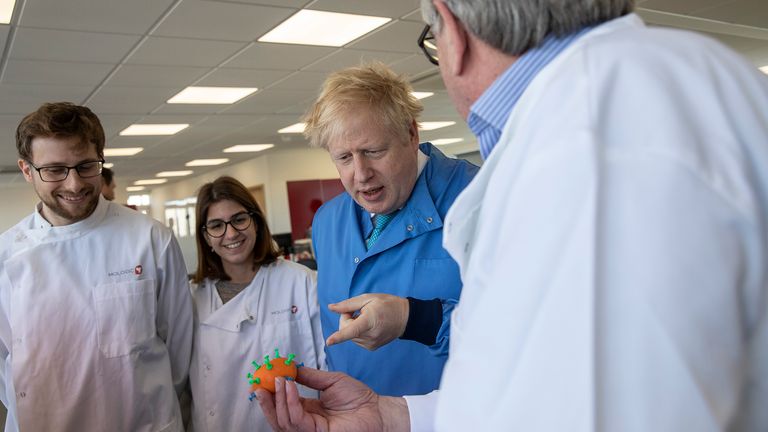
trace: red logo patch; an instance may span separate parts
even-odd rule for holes
[[[294,314],[296,314],[298,310],[298,307],[294,305],[292,305],[291,309],[291,313]]]
[[[140,276],[143,272],[143,268],[141,265],[137,265],[134,269],[134,274],[138,276]]]

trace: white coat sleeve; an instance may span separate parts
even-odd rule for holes
[[[323,335],[321,326],[320,311],[317,292],[317,281],[316,272],[312,271],[308,271],[306,281],[307,291],[307,300],[311,326],[312,330],[312,335],[318,370],[328,370],[325,351],[325,341]]]
[[[158,259],[158,274],[160,287],[158,299],[156,324],[159,337],[165,342],[170,358],[173,383],[178,396],[184,391],[189,372],[191,357],[193,337],[193,311],[188,278],[182,254],[175,237],[169,234],[169,240]]]
[[[444,373],[437,413],[437,430],[499,430],[512,423],[524,430],[630,431],[730,430],[734,419],[744,415],[748,423],[765,425],[753,417],[765,415],[765,409],[744,410],[745,403],[765,407],[766,364],[765,355],[766,288],[761,269],[765,262],[754,220],[687,165],[661,154],[595,151],[591,140],[575,136],[567,149],[548,152],[503,175],[516,178],[514,184],[498,182],[487,190],[486,197],[499,197],[481,223],[461,299],[453,318],[450,357]],[[488,377],[475,379],[467,374],[481,359],[493,367]]]

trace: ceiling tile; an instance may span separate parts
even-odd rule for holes
[[[285,79],[276,84],[269,89],[274,90],[310,90],[313,92],[319,91],[328,74],[327,72],[301,71],[292,74]]]
[[[389,64],[393,69],[400,74],[404,74],[409,77],[417,77],[430,72],[438,70],[438,67],[429,62],[423,54],[415,54],[402,60]]]
[[[185,0],[163,22],[153,34],[157,36],[186,37],[194,38],[239,41],[253,41],[294,13],[296,9],[290,9],[234,3],[227,3],[191,0]],[[226,23],[226,25],[212,25],[212,23]]]
[[[200,86],[223,86],[246,87],[255,87],[263,89],[287,75],[291,71],[273,70],[245,69],[240,68],[218,68],[204,78],[194,84]]]
[[[268,89],[260,91],[247,99],[232,106],[224,111],[226,114],[269,114],[276,113],[293,105],[301,101],[315,97],[315,92],[306,90],[274,90]]]
[[[145,34],[171,4],[173,0],[36,0],[25,2],[21,26],[112,33]]]
[[[388,64],[408,58],[411,54],[403,53],[398,53],[383,51],[369,51],[350,49],[345,48],[333,54],[306,67],[307,71],[333,72],[348,67],[355,66],[373,61],[380,61]]]
[[[231,42],[160,37],[149,37],[135,53],[128,59],[127,63],[132,64],[155,65],[188,66],[217,66],[243,46],[241,42]]]
[[[421,52],[417,44],[417,40],[425,25],[407,21],[397,21],[358,40],[346,46],[355,49],[416,53]]]
[[[18,84],[11,85],[2,84],[0,88],[0,114],[26,114],[35,110],[44,103],[54,101],[69,101],[78,103],[84,99],[91,91],[91,87],[67,86],[22,85]]]
[[[157,87],[151,88],[106,86],[99,89],[88,101],[88,105],[97,112],[107,114],[135,114],[144,115],[149,113],[156,108],[164,104],[165,101],[182,89],[180,88],[161,88]]]
[[[243,3],[263,5],[279,6],[295,8],[299,8],[303,7],[313,0],[206,0],[211,2],[220,3]]]
[[[751,0],[738,0],[710,8],[694,11],[692,15],[714,20],[742,25],[766,28],[768,25],[768,1],[763,0],[759,1]]]
[[[15,59],[98,63],[115,63],[121,60],[138,41],[140,36],[55,30],[24,28],[18,28],[10,53],[10,58]]]
[[[10,26],[8,25],[0,25],[0,46],[5,47],[9,31],[10,31]]]
[[[168,87],[184,87],[193,82],[207,72],[209,68],[203,67],[165,66],[137,65],[124,65],[120,66],[116,72],[111,76],[107,84],[113,86]]]
[[[247,68],[275,69],[288,70],[297,70],[337,50],[337,48],[296,45],[265,43],[258,43],[258,41],[230,61],[225,64],[224,67]]]
[[[410,13],[402,17],[401,20],[417,22],[421,24],[423,27],[424,23],[420,8]]]
[[[114,66],[110,64],[57,62],[33,60],[12,60],[8,61],[2,83],[31,84],[40,84],[44,85],[54,83],[65,86],[96,86],[104,79]]]
[[[419,8],[419,0],[389,0],[385,1],[377,0],[358,0],[351,2],[348,0],[317,0],[311,4],[310,9],[337,12],[384,17],[397,18],[411,13]]]

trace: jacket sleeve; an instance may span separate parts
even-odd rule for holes
[[[191,357],[193,337],[193,310],[187,273],[182,254],[175,237],[170,234],[166,246],[158,258],[159,288],[156,323],[158,335],[165,343],[169,354],[173,383],[177,394],[181,395],[184,390],[188,376]]]

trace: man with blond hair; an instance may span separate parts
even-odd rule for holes
[[[429,143],[419,144],[418,117],[423,109],[406,80],[382,64],[374,63],[339,71],[329,76],[318,99],[306,116],[306,135],[313,146],[327,149],[347,191],[318,209],[313,224],[313,241],[318,263],[318,288],[323,331],[327,341],[327,358],[330,369],[345,372],[361,380],[380,393],[389,395],[422,394],[438,388],[447,349],[449,314],[459,297],[461,286],[458,267],[442,246],[443,219],[455,198],[477,173],[477,167],[463,160],[450,159]],[[358,344],[338,343],[350,339]],[[403,368],[404,363],[416,366]]]

